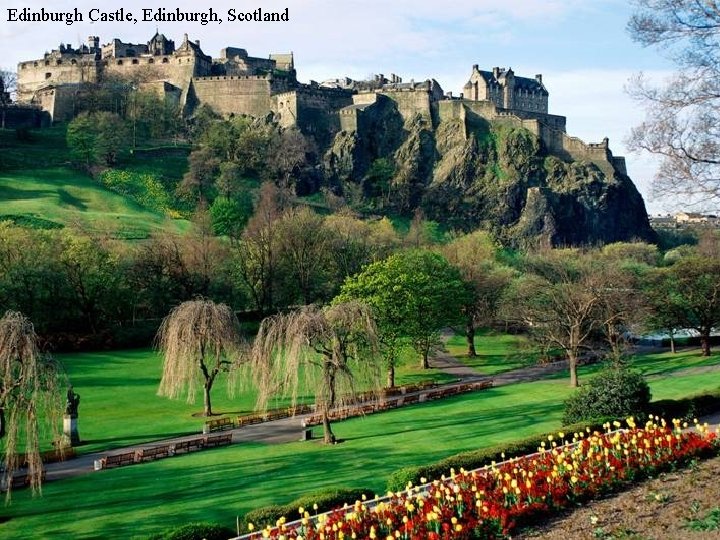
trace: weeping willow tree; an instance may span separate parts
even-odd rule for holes
[[[26,461],[31,486],[34,492],[40,491],[42,476],[42,463],[40,453],[41,428],[47,424],[53,441],[60,441],[59,424],[63,408],[62,401],[60,370],[53,360],[39,351],[36,335],[32,324],[21,312],[7,311],[0,320],[0,440],[4,448],[4,470],[2,474],[3,483],[7,488],[6,496],[9,500],[12,484],[11,479],[15,471],[22,465],[21,460]],[[24,440],[24,454],[17,453]]]
[[[164,355],[163,371],[157,395],[177,399],[181,394],[186,393],[188,403],[194,403],[198,388],[202,386],[204,397],[204,416],[212,416],[211,391],[217,376],[222,372],[231,372],[240,366],[242,341],[236,316],[228,306],[203,299],[199,299],[185,302],[174,308],[162,322],[156,338],[156,346]],[[228,377],[229,384],[233,378]]]
[[[360,302],[347,302],[326,307],[306,306],[294,311],[267,318],[262,322],[250,355],[250,365],[259,394],[257,408],[265,411],[269,398],[274,396],[291,398],[294,407],[300,390],[312,392],[315,398],[316,411],[322,413],[325,443],[331,444],[337,442],[329,421],[329,410],[353,403],[357,389],[379,391],[382,387],[380,379],[381,363],[377,353],[377,332],[370,308]]]

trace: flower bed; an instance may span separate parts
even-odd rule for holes
[[[291,523],[281,520],[273,526],[251,534],[246,538],[301,539],[305,540],[378,539],[432,540],[501,538],[518,527],[560,509],[617,489],[626,483],[715,450],[716,434],[699,425],[689,431],[676,420],[672,426],[657,418],[638,429],[632,419],[628,419],[628,429],[610,432],[610,424],[606,425],[606,433],[575,433],[568,444],[563,433],[542,443],[538,453],[469,472],[462,471],[420,487],[411,487],[377,501],[358,501],[352,506],[314,517],[300,508],[301,520]]]

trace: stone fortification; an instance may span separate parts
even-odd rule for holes
[[[567,160],[587,159],[607,169],[615,167],[625,174],[624,159],[612,156],[606,141],[594,145],[566,135],[566,117],[548,114],[548,93],[541,75],[530,78],[517,76],[512,69],[496,67],[487,72],[474,65],[460,97],[445,93],[435,79],[405,82],[393,73],[387,79],[382,73],[362,82],[347,78],[331,79],[319,83],[301,84],[297,81],[293,54],[271,54],[266,58],[253,57],[243,48],[225,47],[217,58],[211,58],[202,51],[199,41],[191,41],[186,33],[180,45],[158,32],[146,43],[128,43],[116,38],[102,46],[97,36],[88,37],[87,43],[76,48],[63,44],[40,59],[21,62],[18,66],[18,102],[41,108],[55,121],[69,120],[75,114],[77,94],[84,84],[115,79],[130,81],[135,86],[180,103],[184,114],[190,114],[199,105],[208,105],[222,115],[272,116],[284,127],[298,127],[324,144],[341,132],[362,134],[378,127],[379,118],[387,118],[389,108],[406,124],[420,120],[433,129],[442,119],[459,118],[475,115],[490,121],[500,121],[527,128],[540,139],[546,151]]]

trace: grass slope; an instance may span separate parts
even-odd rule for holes
[[[304,493],[330,487],[366,487],[382,493],[388,474],[403,466],[430,462],[460,451],[484,447],[559,428],[563,399],[571,393],[565,377],[538,382],[500,387],[468,395],[336,423],[334,430],[343,443],[329,448],[314,442],[269,446],[257,444],[246,444],[125,468],[94,473],[60,482],[46,484],[43,499],[32,499],[27,492],[16,492],[12,505],[0,511],[0,520],[10,518],[0,526],[0,537],[27,538],[90,538],[110,535],[126,538],[139,538],[170,526],[195,521],[215,521],[232,527],[236,516],[269,503],[285,503]],[[80,414],[81,436],[91,432],[108,433],[126,428],[140,440],[143,433],[164,431],[195,422],[187,418],[188,412],[199,408],[152,397],[159,372],[159,364],[146,350],[104,355],[79,355],[65,359],[78,390],[83,396]],[[708,359],[698,359],[696,350],[678,355],[656,354],[636,358],[633,365],[650,376],[650,383],[654,398],[670,398],[717,389],[717,378],[706,374],[681,374],[688,363],[703,365],[720,364],[720,354]],[[219,406],[242,407],[242,400],[234,402],[215,399]],[[588,378],[597,366],[581,367],[581,377]],[[111,387],[114,401],[103,404]]]
[[[0,171],[0,220],[5,217],[21,223],[29,218],[48,221],[59,225],[76,227],[91,233],[108,234],[117,238],[126,239],[146,238],[151,233],[162,231],[180,233],[188,228],[187,222],[171,219],[141,207],[128,198],[109,191],[83,173],[69,167],[63,127],[55,127],[45,130],[33,131],[29,141],[18,141],[11,130],[0,130],[0,143],[3,167]],[[156,173],[171,178],[181,176],[182,160],[174,159],[154,160],[143,163],[131,162],[127,167],[133,170]]]

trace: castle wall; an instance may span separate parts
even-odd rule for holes
[[[103,70],[107,75],[137,80],[141,82],[156,80],[165,80],[180,88],[186,89],[191,78],[204,73],[203,65],[200,58],[189,56],[175,57],[171,56],[110,59],[103,61]]]
[[[217,112],[225,116],[232,114],[244,114],[259,117],[264,116],[275,109],[275,100],[273,96],[273,86],[272,81],[269,77],[241,76],[231,77],[203,77],[193,78],[193,85],[196,97],[200,103],[209,105]]]
[[[73,120],[76,112],[75,107],[76,96],[79,89],[79,84],[69,85],[51,86],[42,89],[36,92],[33,103],[41,108],[48,113],[52,122],[61,122]]]
[[[36,91],[49,85],[68,84],[74,84],[84,82],[97,82],[98,68],[94,58],[91,60],[78,55],[70,57],[50,57],[40,60],[21,62],[18,66],[18,102],[31,102]]]
[[[386,90],[381,93],[395,102],[398,110],[406,123],[412,121],[418,114],[428,122],[432,124],[433,117],[431,103],[431,98],[429,92],[425,90],[407,89],[409,90]]]
[[[321,145],[327,144],[336,133],[341,130],[340,116],[337,111],[352,104],[352,95],[349,91],[334,89],[319,89],[301,88],[296,91],[297,98],[297,127],[304,133],[314,136]]]
[[[297,92],[295,91],[279,93],[275,97],[275,106],[274,110],[277,116],[278,122],[282,127],[287,128],[295,126],[298,118],[298,105]]]

